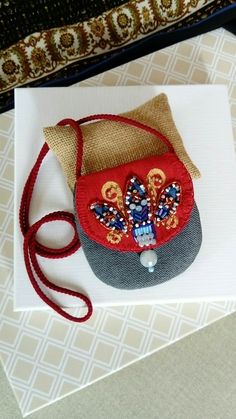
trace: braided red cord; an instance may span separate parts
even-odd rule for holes
[[[19,214],[20,226],[24,239],[24,256],[26,268],[32,285],[36,292],[41,298],[48,305],[59,314],[69,320],[76,322],[83,322],[89,319],[92,315],[93,309],[90,299],[83,294],[63,287],[58,286],[47,279],[43,273],[38,263],[36,255],[54,259],[66,257],[72,254],[81,247],[77,232],[74,214],[64,211],[58,211],[48,214],[32,225],[29,224],[29,217],[30,205],[35,184],[42,162],[49,150],[49,146],[45,143],[40,152],[36,162],[31,171],[25,185],[22,195]],[[173,146],[167,138],[155,129],[148,126],[135,120],[117,115],[103,114],[98,114],[83,118],[76,122],[71,119],[65,119],[59,122],[58,125],[69,125],[75,130],[77,138],[76,178],[80,177],[82,164],[83,150],[83,137],[80,125],[93,120],[110,120],[127,124],[146,131],[160,139],[168,148],[170,152],[174,152]],[[74,229],[74,236],[69,244],[59,249],[51,248],[41,244],[36,239],[36,234],[42,225],[53,221],[64,221],[69,223]],[[76,317],[69,314],[61,308],[48,297],[44,293],[39,286],[35,277],[35,273],[39,279],[45,286],[54,291],[66,294],[81,299],[87,307],[87,313],[82,317]]]
[[[25,264],[29,278],[33,287],[42,300],[60,315],[69,320],[76,322],[83,322],[87,320],[91,317],[93,310],[92,304],[89,298],[79,292],[71,290],[67,288],[58,286],[48,280],[43,273],[38,263],[36,255],[54,259],[67,257],[80,248],[80,244],[76,228],[75,218],[73,214],[65,211],[58,211],[48,214],[32,225],[29,224],[29,213],[33,190],[41,164],[49,149],[48,145],[45,143],[40,152],[36,162],[31,171],[25,185],[22,196],[19,214],[20,226],[24,239],[23,249],[24,253]],[[36,240],[36,234],[42,225],[52,221],[64,221],[69,223],[74,230],[74,236],[69,244],[59,249],[51,248],[43,245]],[[35,274],[41,282],[51,290],[62,293],[67,294],[80,299],[84,302],[87,307],[87,313],[81,317],[72,316],[61,308],[48,297],[44,293],[38,284]],[[60,125],[71,125],[74,129],[76,126],[76,131],[78,139],[78,148],[81,152],[82,148],[80,139],[82,138],[80,128],[75,121],[68,120],[60,121]],[[81,166],[79,158],[77,168],[80,171]]]

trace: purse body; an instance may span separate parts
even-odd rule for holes
[[[106,284],[119,289],[137,289],[156,285],[172,279],[183,272],[192,264],[200,249],[202,238],[201,224],[198,209],[194,200],[192,180],[187,170],[174,153],[167,152],[161,155],[151,157],[129,163],[99,172],[79,177],[76,184],[74,200],[78,234],[86,257],[95,275]],[[141,225],[142,230],[143,220],[137,224],[129,215],[135,215],[129,208],[133,206],[127,193],[131,190],[131,196],[139,198],[132,189],[131,180],[135,177],[137,183],[136,190],[141,185],[144,191],[142,203],[149,200],[150,205],[148,209],[156,243],[151,242],[141,247],[134,233],[135,228]],[[158,220],[158,216],[163,208],[164,194],[169,195],[166,191],[173,184],[179,192],[178,206],[174,212]],[[127,225],[127,229],[123,234],[116,228],[111,229],[104,221],[98,211],[109,208],[114,212],[120,213]],[[143,251],[151,249],[155,253],[157,261],[154,271],[150,271],[140,263],[140,256]],[[173,198],[169,207],[173,208]],[[140,203],[137,198],[136,208]],[[95,212],[94,208],[100,210]],[[162,208],[159,208],[161,202]]]
[[[108,285],[121,289],[136,289],[148,287],[163,283],[183,273],[194,261],[200,249],[202,241],[202,233],[199,212],[195,203],[189,222],[179,235],[168,243],[154,250],[157,255],[157,267],[153,273],[149,273],[147,269],[142,266],[139,261],[139,254],[132,252],[120,252],[106,248],[88,237],[81,227],[77,219],[77,229],[83,250],[90,266],[96,277]]]

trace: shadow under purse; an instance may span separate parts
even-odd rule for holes
[[[201,245],[202,235],[199,213],[195,202],[192,179],[184,164],[177,156],[173,146],[167,137],[155,129],[136,120],[117,115],[94,115],[82,119],[77,122],[70,119],[63,120],[58,124],[61,128],[69,125],[76,135],[77,145],[74,191],[75,215],[61,211],[47,215],[32,226],[29,226],[28,214],[33,189],[41,163],[49,148],[45,142],[37,161],[28,178],[22,197],[20,213],[21,229],[24,235],[24,254],[27,271],[32,284],[39,296],[58,313],[70,320],[80,322],[87,320],[92,315],[92,304],[88,297],[78,292],[53,284],[45,277],[38,264],[36,254],[47,257],[57,258],[70,255],[82,245],[84,252],[92,270],[98,278],[110,286],[129,290],[157,285],[177,276],[189,267],[197,255]],[[143,158],[81,176],[84,143],[82,125],[94,120],[104,120],[120,125],[132,126],[136,130],[149,134],[166,149],[162,154]],[[37,242],[35,236],[42,224],[59,219],[68,222],[76,229],[71,243],[62,249],[50,249]],[[87,314],[79,318],[69,314],[47,297],[39,286],[35,274],[45,285],[55,291],[65,293],[82,299],[88,308]]]

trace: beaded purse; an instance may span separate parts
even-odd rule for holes
[[[78,249],[81,245],[92,270],[98,278],[110,286],[129,290],[157,285],[178,275],[187,269],[195,259],[200,248],[202,239],[201,226],[198,209],[194,201],[193,183],[188,171],[177,156],[170,141],[157,130],[135,120],[117,115],[94,115],[76,121],[69,119],[61,121],[58,125],[69,125],[75,130],[77,138],[76,182],[74,194],[75,215],[67,212],[59,211],[47,215],[29,227],[29,209],[33,189],[41,163],[50,148],[45,143],[27,181],[23,192],[20,211],[20,219],[21,229],[24,236],[24,253],[26,268],[33,287],[40,297],[51,307],[60,314],[70,320],[80,322],[87,320],[92,315],[92,304],[88,297],[78,292],[51,283],[44,275],[39,266],[36,255],[55,258],[68,256]],[[82,176],[81,170],[83,151],[83,137],[81,125],[94,120],[111,120],[121,124],[127,124],[151,134],[166,145],[168,151],[162,154],[134,161],[115,167]],[[37,242],[35,236],[41,225],[54,220],[62,220],[68,222],[74,227],[75,233],[72,242],[62,249],[51,249]],[[47,297],[37,283],[36,275],[46,286],[55,291],[65,293],[82,299],[89,309],[84,316],[79,318],[69,314]]]

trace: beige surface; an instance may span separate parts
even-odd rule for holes
[[[4,366],[22,411],[26,414],[74,391],[96,379],[100,378],[129,363],[139,359],[146,354],[157,350],[235,310],[236,303],[228,301],[223,302],[182,304],[147,307],[133,307],[101,310],[97,309],[92,320],[79,328],[74,325],[69,325],[50,312],[13,313],[13,260],[12,256],[13,234],[13,138],[14,127],[13,120],[14,112],[0,116],[0,286],[1,308],[1,352]],[[207,83],[223,83],[228,85],[234,133],[236,138],[236,58],[235,54],[236,38],[222,29],[177,44],[88,80],[81,85],[87,86],[102,85],[125,85]],[[172,391],[171,383],[178,374],[185,374],[186,385],[178,399],[168,395],[172,402],[181,406],[188,400],[198,410],[190,390],[194,385],[201,393],[202,383],[200,378],[190,380],[191,360],[185,372],[178,368],[178,359],[174,358],[177,370],[169,379],[164,391]],[[220,396],[216,386],[212,384],[213,393],[207,394],[206,389],[201,397],[200,406],[219,406]],[[222,377],[218,368],[211,370],[212,376],[207,377],[203,371],[203,377],[207,380],[212,378],[214,383],[218,383],[223,392],[231,369],[226,365],[226,369]],[[164,397],[160,385],[153,389],[153,384],[144,383],[143,388],[151,390],[154,407]],[[117,399],[122,406],[126,404],[132,406],[132,392],[130,387],[129,396],[125,396],[126,385],[124,385]],[[84,415],[83,399],[89,388],[78,395],[77,418],[81,407]],[[107,386],[100,401],[107,408],[111,396]],[[227,341],[221,346],[226,352],[225,360],[230,364],[232,351],[228,352]],[[149,374],[141,370],[134,380],[134,387],[139,384],[141,375],[145,377]],[[209,362],[220,361],[221,351],[215,352],[215,358],[209,357]],[[136,401],[137,409],[142,407],[142,399],[139,394]],[[119,411],[113,396],[114,414]],[[137,412],[135,402],[128,413]],[[90,397],[90,410],[93,406],[94,392]],[[168,368],[158,372],[166,377]],[[216,419],[205,415],[206,409],[201,419]],[[96,394],[99,389],[100,383],[93,387]],[[183,407],[181,419],[190,419],[183,412]],[[159,382],[156,375],[150,383]],[[185,394],[186,390],[189,395],[189,400]],[[207,350],[211,342],[207,342]],[[146,399],[145,403],[149,407],[149,403]],[[109,399],[104,397],[109,393]]]
[[[93,385],[33,414],[28,416],[29,419],[57,418],[86,419],[225,419],[236,419],[236,336],[235,332],[236,324],[236,314],[233,314],[165,349]],[[21,415],[15,399],[4,374],[1,369],[0,374],[1,400],[0,405],[1,419],[20,419]]]

